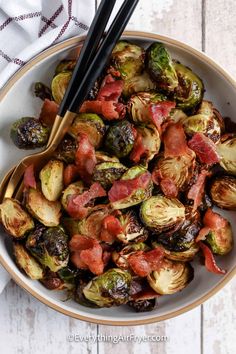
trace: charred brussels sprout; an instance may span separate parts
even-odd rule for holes
[[[109,127],[109,128],[106,135],[105,142],[105,146],[107,150],[115,155],[119,158],[127,156],[131,151],[133,147],[135,138],[132,124],[126,120],[123,120]]]
[[[109,189],[112,185],[114,181],[120,179],[121,177],[127,169],[124,165],[118,162],[104,162],[97,165],[96,166],[94,170],[93,176],[93,180],[100,183],[105,189]]]
[[[162,246],[164,250],[165,254],[165,258],[169,259],[170,260],[185,262],[192,261],[197,253],[199,252],[199,247],[196,242],[192,243],[192,244],[187,250],[183,251],[171,251],[165,248],[163,245],[153,241],[152,246],[155,247],[153,248]]]
[[[139,242],[137,243],[135,243],[128,245],[121,249],[121,251],[113,251],[112,255],[112,259],[116,266],[124,270],[127,270],[129,267],[128,259],[130,255],[138,251],[146,251],[150,250],[150,246],[149,248],[145,243]]]
[[[213,253],[221,255],[225,255],[227,254],[232,250],[234,241],[233,240],[233,235],[231,226],[229,222],[227,222],[224,227],[220,228],[222,229],[211,230],[206,237],[206,241],[210,246],[211,250],[212,249]]]
[[[165,295],[166,294],[173,294],[185,288],[189,283],[189,282],[193,280],[194,274],[194,270],[190,264],[186,262],[173,261],[165,259],[162,265],[158,271],[154,271],[147,277],[149,284],[153,289],[155,291],[159,294]]]
[[[126,304],[135,310],[137,312],[145,312],[154,310],[156,306],[156,299],[146,299],[144,300],[130,301]]]
[[[16,200],[8,198],[5,198],[0,206],[0,220],[4,227],[7,232],[16,239],[22,238],[30,231],[34,228],[34,222],[30,215],[23,209],[20,203]]]
[[[124,41],[119,41],[114,48],[112,52],[111,61],[114,68],[120,72],[122,78],[126,80],[131,78],[141,73],[144,67],[144,49],[134,44]]]
[[[29,253],[22,244],[18,243],[14,242],[16,243],[13,243],[13,250],[15,258],[17,264],[30,278],[34,280],[38,280],[43,278],[44,272],[42,267]]]
[[[138,133],[142,138],[142,144],[145,150],[144,156],[144,160],[147,164],[150,160],[152,160],[154,156],[158,153],[161,145],[161,140],[160,135],[155,125],[151,124],[143,125],[144,124],[135,127]]]
[[[185,111],[195,108],[202,100],[204,89],[203,83],[201,79],[190,69],[183,65],[179,63],[174,63],[174,67],[178,77],[178,86],[175,90],[175,98],[177,102],[177,107]]]
[[[173,198],[168,198],[161,195],[157,195],[150,198],[143,202],[140,209],[140,216],[143,223],[150,229],[158,233],[159,233],[174,229],[175,230],[180,228],[183,223],[185,219],[185,208],[183,204],[177,199]]]
[[[60,160],[66,163],[66,164],[70,164],[74,163],[75,159],[75,155],[77,147],[76,140],[68,135],[62,140],[57,149],[55,153],[55,157]]]
[[[82,194],[85,190],[85,189],[84,185],[82,181],[79,181],[71,184],[63,191],[61,201],[62,205],[65,210],[67,210],[68,201],[70,197],[74,195],[78,195]]]
[[[137,216],[134,211],[129,211],[129,212],[122,214],[117,217],[119,220],[123,230],[124,231],[116,236],[119,240],[126,244],[130,242],[143,242],[147,239],[148,235],[148,233],[146,229],[142,226],[138,220]]]
[[[68,237],[65,233],[63,228],[59,226],[57,227],[51,227],[47,229],[40,225],[29,235],[26,242],[26,247],[37,260],[43,265],[49,268],[52,272],[56,272],[61,269],[67,266],[69,260]]]
[[[56,201],[60,196],[63,189],[63,175],[64,167],[62,162],[58,160],[50,160],[41,170],[39,175],[41,182],[41,186],[42,192],[46,199],[50,201]]]
[[[38,148],[44,146],[47,142],[49,135],[49,130],[47,127],[43,126],[41,122],[37,119],[32,117],[23,117],[15,122],[11,127],[10,135],[12,140],[17,147],[21,149],[31,149]]]
[[[108,162],[119,162],[119,160],[116,156],[112,156],[107,153],[108,152],[99,151],[95,151],[96,160],[99,165],[99,163]]]
[[[222,122],[218,120],[219,115],[214,114],[213,104],[208,101],[202,101],[201,105],[196,114],[192,116],[188,117],[182,121],[185,132],[187,135],[191,136],[198,132],[202,133],[209,138],[215,143],[219,142],[221,134],[222,126]]]
[[[60,74],[58,73],[64,72],[73,71],[74,68],[76,64],[76,60],[62,60],[57,66],[55,70],[55,75]]]
[[[148,91],[153,90],[156,88],[156,85],[151,79],[147,72],[143,72],[141,75],[132,77],[129,79],[124,81],[124,85],[123,90],[122,92],[125,97],[128,97],[135,93]]]
[[[128,106],[128,110],[132,120],[137,123],[142,123],[146,124],[149,123],[153,123],[153,121],[150,113],[150,109],[151,105],[162,101],[164,101],[168,98],[165,95],[151,91],[152,92],[140,92],[136,95],[132,95],[129,101]]]
[[[146,63],[148,71],[153,79],[156,80],[160,87],[165,90],[169,91],[173,91],[178,85],[178,78],[169,53],[165,47],[162,43],[156,42],[151,45],[147,50],[146,55],[147,53],[147,58]]]
[[[75,287],[77,279],[79,275],[79,270],[77,269],[73,269],[69,266],[64,267],[66,268],[61,268],[57,273],[60,278],[64,283],[64,288],[68,289],[72,289]]]
[[[72,75],[72,72],[68,71],[66,72],[61,72],[54,77],[51,84],[52,95],[56,103],[59,104],[61,103],[68,85]]]
[[[220,164],[227,172],[231,173],[236,176],[236,136],[234,137],[230,137],[217,145],[217,151],[220,157]]]
[[[105,126],[102,119],[96,114],[88,113],[81,113],[76,116],[69,130],[69,134],[73,136],[75,138],[77,138],[80,133],[85,133],[88,137],[92,145],[96,148],[98,148],[101,144],[103,137],[105,133]]]
[[[39,221],[46,226],[55,226],[59,225],[61,213],[61,204],[57,201],[50,201],[45,198],[41,192],[35,189],[31,188],[26,192],[25,198],[26,196],[26,206],[31,215],[33,216]]]
[[[216,180],[212,183],[210,191],[213,202],[219,207],[224,209],[235,210],[236,208],[236,177],[230,176],[223,176],[215,179]]]
[[[34,88],[34,92],[36,97],[38,97],[42,100],[44,101],[46,99],[52,100],[52,94],[50,89],[44,84],[40,82],[36,82]]]
[[[87,284],[83,290],[83,293],[86,299],[90,301],[100,307],[110,307],[115,305],[118,306],[127,303],[129,299],[129,293],[131,281],[131,274],[120,269],[112,268],[105,272],[105,273],[94,278]]]

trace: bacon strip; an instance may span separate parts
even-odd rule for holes
[[[120,234],[123,230],[122,226],[119,220],[113,215],[109,215],[105,217],[102,224],[102,228],[100,237],[102,241],[110,243],[114,242],[116,240],[116,236]]]
[[[123,80],[116,80],[111,76],[113,75],[108,74],[104,79],[101,85],[100,89],[98,93],[97,100],[102,101],[111,101],[118,102],[118,100],[121,95],[124,85],[124,84]]]
[[[73,164],[70,164],[66,166],[63,173],[63,181],[65,186],[67,186],[76,180],[79,176],[79,174],[77,166]]]
[[[222,275],[226,274],[226,270],[221,269],[218,265],[217,265],[212,252],[210,248],[202,242],[198,242],[198,243],[200,247],[203,252],[205,259],[205,266],[208,271],[217,274],[222,274]]]
[[[81,114],[82,113],[92,113],[101,114],[104,118],[105,119],[109,121],[112,120],[116,120],[123,119],[125,115],[126,111],[126,107],[121,103],[119,103],[115,101],[102,101],[97,100],[93,101],[84,101],[80,109]]]
[[[205,214],[203,220],[204,227],[201,229],[196,239],[196,242],[198,242],[205,239],[209,232],[215,230],[219,231],[224,229],[227,226],[228,222],[228,221],[220,215],[209,208]]]
[[[150,105],[149,109],[151,117],[153,121],[153,122],[159,131],[159,133],[161,129],[161,125],[164,121],[169,115],[172,108],[173,109],[177,103],[169,101],[164,101],[162,102],[154,103]]]
[[[173,197],[173,198],[178,196],[179,191],[173,180],[169,178],[165,178],[160,181],[160,185],[161,189],[165,196],[170,197],[170,198]]]
[[[141,134],[137,133],[137,137],[136,137],[132,151],[130,155],[130,158],[133,162],[138,163],[143,155],[145,154],[147,150],[146,149],[143,144],[142,138]]]
[[[145,277],[146,276],[152,271],[158,270],[160,267],[162,263],[162,261],[164,257],[164,252],[163,248],[159,247],[158,247],[153,250],[146,252],[142,251],[138,251],[132,254],[128,257],[128,261],[129,265],[135,274],[141,277]]]
[[[36,189],[36,182],[34,172],[34,165],[32,164],[25,169],[23,181],[25,187],[28,188],[32,188]]]
[[[59,107],[57,103],[48,99],[45,99],[42,107],[41,110],[39,118],[40,122],[44,124],[50,128],[52,127],[55,120],[56,116],[58,112]]]
[[[170,124],[166,129],[163,136],[164,148],[164,157],[178,157],[183,155],[188,154],[189,150],[187,143],[185,133],[181,123],[177,123],[175,124]]]
[[[191,140],[190,140],[188,144],[191,149],[195,152],[199,159],[201,163],[211,165],[215,163],[219,162],[220,158],[217,152],[216,147],[216,146],[213,141],[201,133],[195,133]]]
[[[188,192],[188,196],[187,194],[188,199],[192,199],[194,201],[193,210],[196,210],[200,205],[201,204],[204,193],[206,181],[207,176],[211,175],[210,174],[209,171],[205,170],[202,170],[200,174],[198,175],[197,180],[191,187]]]
[[[83,133],[79,135],[79,142],[78,147],[76,151],[75,158],[75,163],[77,167],[79,175],[84,182],[87,183],[91,180],[91,177],[93,173],[94,168],[96,164],[96,159],[94,146],[91,144],[86,134]]]

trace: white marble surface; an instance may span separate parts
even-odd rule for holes
[[[180,353],[203,354],[229,354],[236,353],[236,310],[236,281],[234,278],[227,286],[216,295],[201,306],[181,316],[160,323],[143,326],[129,327],[113,327],[90,324],[69,318],[50,309],[36,300],[11,281],[0,297],[0,354],[44,353],[55,354],[111,353],[140,353],[144,354],[148,353],[175,354]],[[236,11],[235,0],[140,0],[138,7],[129,24],[130,29],[151,31],[167,35],[183,41],[198,49],[203,50],[224,66],[230,73],[236,77],[236,67],[235,63],[236,49]],[[127,336],[130,335],[145,339],[145,336],[160,336],[165,340],[161,342],[145,342],[139,343],[134,341],[120,342],[116,344],[109,341],[110,336]],[[79,342],[79,336],[91,336],[90,341]],[[77,335],[74,340],[68,339],[68,335]]]

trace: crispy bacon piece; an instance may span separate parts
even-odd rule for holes
[[[24,176],[23,180],[25,188],[32,188],[36,189],[36,182],[34,172],[34,165],[32,164],[25,169]]]
[[[138,251],[134,253],[129,256],[128,261],[129,265],[133,271],[133,272],[139,276],[144,277],[146,276],[152,271],[158,270],[162,263],[162,261],[164,257],[164,252],[163,248],[159,247],[147,252],[142,251]]]
[[[175,106],[176,105],[175,102],[167,101],[162,101],[164,102],[160,102],[152,104],[151,104],[149,108],[151,117],[153,121],[153,122],[159,131],[159,133],[161,129],[161,125],[168,116],[170,114],[171,108],[172,110]]]
[[[148,172],[146,172],[137,177],[133,179],[127,180],[119,180],[114,182],[112,187],[111,188],[108,193],[109,201],[112,203],[116,201],[124,199],[129,196],[136,190],[139,188],[147,188],[151,180],[151,174]]]
[[[122,92],[124,84],[123,80],[115,80],[110,73],[104,79],[101,85],[100,89],[98,93],[97,100],[102,101],[109,101],[118,102],[118,100]]]
[[[188,192],[188,196],[187,194],[188,199],[192,199],[194,202],[193,209],[196,210],[200,205],[201,204],[204,193],[206,181],[207,176],[211,175],[210,174],[209,171],[205,170],[202,170],[198,176],[196,181],[191,187]]]
[[[85,206],[90,202],[90,200],[94,199],[98,197],[102,197],[106,195],[106,192],[98,182],[92,184],[89,190],[82,193],[83,194],[77,195],[73,195],[69,197],[67,209],[68,214],[73,218],[78,220],[82,219],[87,216],[89,208]]]
[[[77,166],[73,164],[70,164],[66,166],[63,173],[63,177],[64,185],[67,186],[76,180],[79,176],[79,174]]]
[[[93,274],[98,275],[102,274],[104,269],[103,254],[103,250],[101,246],[97,240],[93,238],[83,235],[77,234],[72,237],[69,243],[69,248],[72,254],[71,259],[72,263],[78,268],[83,269],[89,269]]]
[[[84,101],[80,109],[80,112],[85,113],[93,113],[100,114],[107,120],[116,120],[123,119],[125,115],[126,111],[126,107],[121,103],[119,103],[115,101],[103,101],[95,100],[93,101]]]
[[[48,99],[45,99],[42,107],[41,110],[39,118],[40,122],[51,128],[53,124],[55,119],[58,112],[59,107],[57,103]]]
[[[143,155],[146,153],[146,148],[144,147],[141,134],[137,133],[137,137],[136,137],[132,151],[130,155],[130,158],[133,162],[138,163]]]
[[[203,252],[205,259],[205,266],[208,271],[217,274],[222,274],[222,275],[226,274],[226,270],[221,269],[218,265],[217,265],[212,252],[210,248],[202,242],[198,242],[198,243],[200,247]]]
[[[220,159],[218,154],[216,150],[216,146],[213,141],[201,133],[195,133],[191,140],[188,143],[189,147],[195,152],[199,159],[201,163],[211,165],[215,163],[219,162]]]
[[[203,220],[204,227],[201,229],[196,239],[196,242],[198,242],[205,239],[208,234],[211,230],[221,230],[225,228],[227,226],[228,222],[225,218],[220,215],[209,208],[205,214]]]
[[[100,237],[102,241],[110,243],[114,242],[116,240],[116,236],[120,234],[123,230],[122,226],[119,220],[113,215],[109,215],[105,217],[102,224],[102,228]]]
[[[93,173],[94,168],[96,164],[96,159],[94,146],[91,144],[86,134],[83,133],[79,135],[79,141],[75,156],[75,163],[77,167],[79,175],[84,182],[87,183],[91,180],[91,177]]]
[[[173,180],[170,178],[165,178],[160,181],[160,185],[161,189],[165,196],[170,197],[170,198],[173,197],[173,198],[178,196],[178,193],[179,191]]]
[[[170,124],[166,129],[163,136],[164,148],[164,157],[178,157],[187,154],[189,151],[189,147],[188,149],[185,133],[181,123],[177,123],[175,124]]]

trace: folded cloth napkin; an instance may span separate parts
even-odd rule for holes
[[[29,60],[37,54],[50,46],[63,40],[83,33],[87,31],[95,12],[96,0],[39,0],[35,1],[29,0],[0,0],[0,88],[4,85],[11,76]],[[7,272],[0,266],[0,294],[10,278]]]

